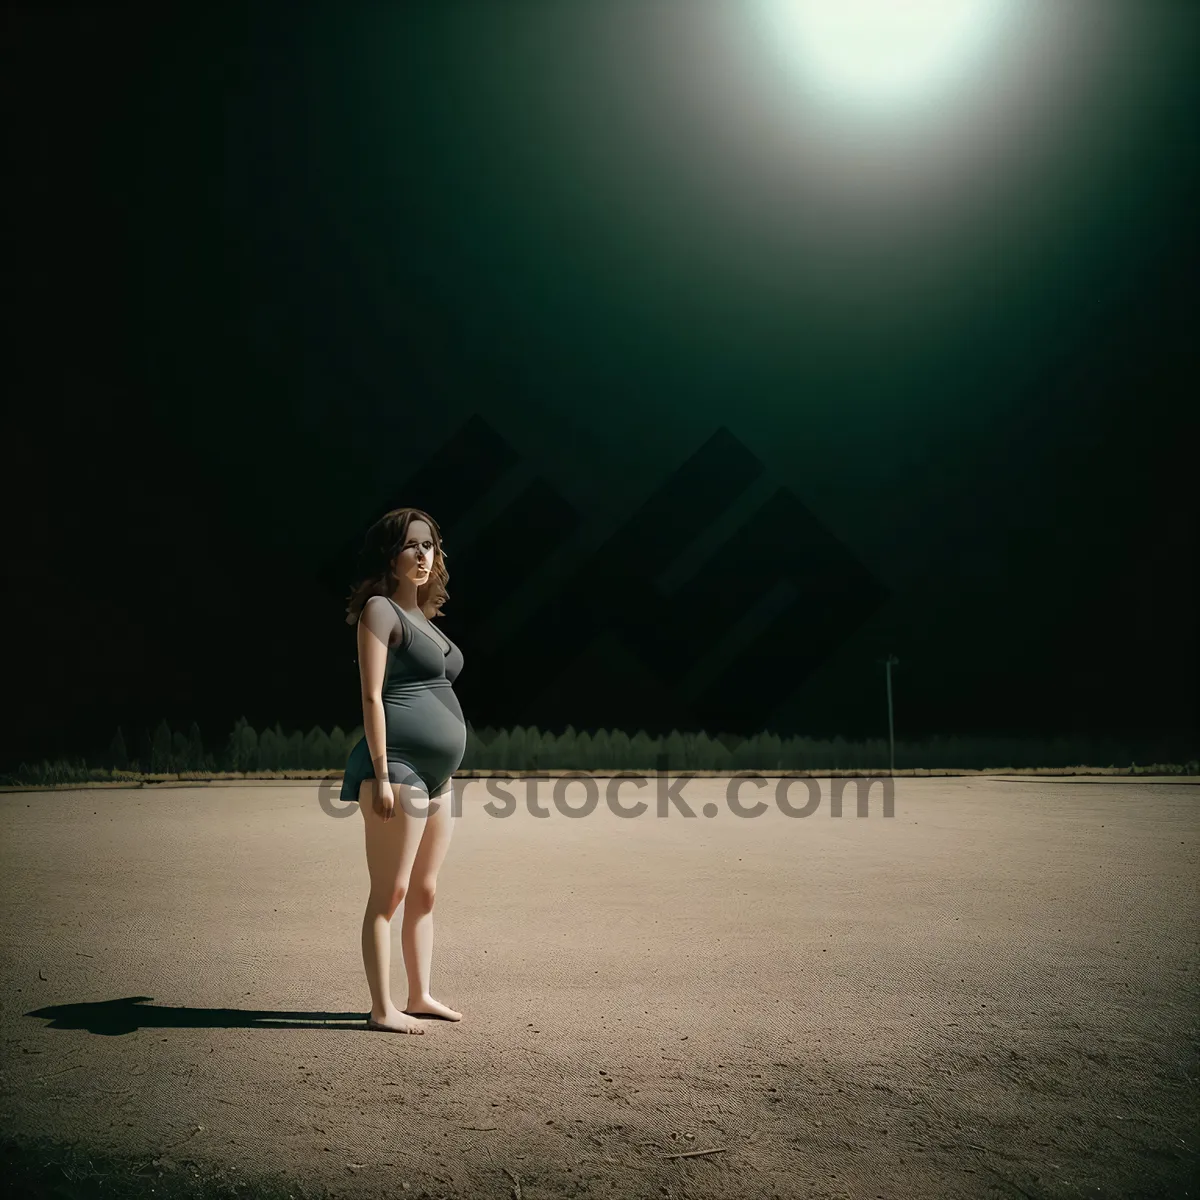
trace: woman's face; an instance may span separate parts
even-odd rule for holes
[[[393,563],[393,573],[398,578],[404,577],[419,585],[424,584],[430,577],[434,556],[434,544],[429,524],[423,520],[415,519],[410,524],[404,545]]]

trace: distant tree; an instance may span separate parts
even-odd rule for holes
[[[654,744],[646,732],[642,729],[638,729],[632,739],[629,739],[629,766],[638,769],[649,769],[655,766]]]
[[[716,755],[713,744],[708,737],[706,731],[702,730],[693,738],[691,753],[696,769],[709,770],[715,769]]]
[[[258,740],[258,752],[252,769],[260,771],[270,771],[278,769],[280,754],[275,730],[268,726],[262,732]]]
[[[314,725],[305,737],[302,762],[303,768],[311,770],[327,770],[332,765],[330,761],[330,737],[318,726]]]
[[[172,743],[172,734],[168,724],[164,718],[155,729],[150,749],[150,773],[164,773],[171,771]]]
[[[341,769],[345,766],[352,743],[347,742],[346,733],[336,724],[329,736],[329,753],[328,760],[322,765],[327,768]]]
[[[119,725],[109,747],[108,758],[114,770],[128,770],[128,757],[126,745],[121,727]]]
[[[141,731],[139,743],[139,753],[137,761],[137,768],[146,773],[151,769],[150,765],[152,756],[153,738],[151,732],[144,726]]]
[[[258,746],[258,736],[245,717],[241,715],[236,722],[227,742],[225,765],[227,770],[233,772],[242,772],[254,770],[256,765]]]
[[[486,761],[489,768],[496,769],[508,769],[516,765],[510,760],[510,740],[508,732],[502,729],[492,740],[486,751]]]
[[[299,730],[295,730],[288,737],[286,742],[287,754],[286,752],[287,769],[294,770],[300,770],[305,768],[305,749],[304,736]]]
[[[204,771],[208,769],[201,732],[197,723],[193,720],[190,727],[187,740],[187,752],[188,770],[195,771]]]
[[[180,731],[174,731],[172,740],[171,770],[175,772],[187,771],[192,769],[189,763],[188,741],[185,735]]]
[[[593,769],[594,760],[591,735],[585,730],[580,732],[576,735],[573,764],[575,768],[585,770]]]
[[[573,725],[569,723],[561,735],[556,738],[555,742],[553,762],[557,769],[567,769],[574,768],[580,765],[577,759],[577,732]]]
[[[668,769],[675,770],[683,769],[686,765],[686,753],[684,740],[680,732],[676,729],[672,729],[665,741],[664,752],[666,757]]]

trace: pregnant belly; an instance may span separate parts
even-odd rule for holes
[[[450,684],[445,681],[441,686],[415,685],[394,691],[384,697],[385,720],[388,750],[399,753],[453,757],[464,753],[466,744],[466,722],[457,698]]]

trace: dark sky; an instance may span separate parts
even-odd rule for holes
[[[915,116],[850,115],[790,84],[758,27],[735,7],[612,3],[380,5],[325,14],[168,16],[49,4],[9,10],[5,28],[12,292],[5,441],[5,672],[11,701],[2,768],[32,756],[101,751],[116,730],[199,721],[207,743],[221,744],[236,717],[301,729],[361,721],[352,629],[342,619],[353,552],[369,523],[393,504],[426,506],[443,525],[452,577],[444,624],[467,658],[457,689],[472,724],[887,734],[881,656],[896,653],[896,734],[1163,735],[1197,746],[1196,403],[1198,38],[1192,4],[1147,2],[1024,12],[956,90]]]

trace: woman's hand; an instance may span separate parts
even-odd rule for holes
[[[375,793],[373,799],[373,809],[382,819],[388,820],[394,816],[395,800],[394,788],[390,781],[384,781],[376,780]]]

